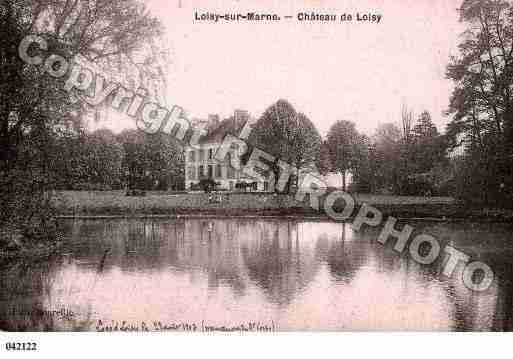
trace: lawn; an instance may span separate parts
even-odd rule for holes
[[[257,212],[266,211],[272,214],[314,214],[307,201],[299,202],[290,196],[265,193],[225,193],[221,203],[212,203],[206,193],[169,194],[162,192],[149,192],[146,196],[138,197],[126,196],[124,191],[56,191],[53,197],[53,203],[61,215],[113,215],[158,214],[203,213],[208,212],[230,214],[246,214],[250,212]],[[437,215],[440,209],[451,207],[455,204],[454,198],[446,197],[423,197],[401,196],[354,194],[357,203],[368,203],[379,207],[412,211],[429,212],[436,211],[431,215]]]

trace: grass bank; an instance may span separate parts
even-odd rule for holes
[[[261,193],[235,193],[225,194],[221,203],[210,203],[208,195],[204,193],[170,194],[163,192],[149,192],[145,197],[126,197],[124,191],[58,191],[53,197],[53,204],[60,216],[79,217],[142,216],[159,215],[163,216],[186,215],[245,216],[251,215],[258,216],[280,216],[325,217],[324,212],[315,210],[310,207],[308,195],[301,201],[296,201],[292,196]],[[461,219],[478,220],[513,221],[513,215],[512,211],[494,210],[479,208],[469,208],[449,197],[426,197],[353,194],[358,206],[365,203],[375,206],[386,215],[404,218]],[[335,202],[335,210],[341,209],[344,203]],[[321,209],[325,198],[320,197]]]

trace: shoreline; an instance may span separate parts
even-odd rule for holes
[[[391,216],[403,222],[408,221],[450,223],[513,223],[513,210],[484,208],[464,205],[453,200],[434,198],[387,196],[371,196],[355,195],[356,203],[352,216],[344,220],[332,219],[322,211],[318,211],[309,207],[308,198],[301,202],[293,200],[291,196],[284,195],[274,196],[270,194],[233,194],[230,201],[223,203],[208,203],[206,194],[165,195],[161,194],[144,197],[127,197],[120,193],[84,192],[67,193],[68,197],[54,200],[54,217],[58,220],[107,220],[130,219],[220,219],[277,220],[351,223],[363,203],[371,205],[381,211],[383,218]],[[58,251],[59,245],[58,241],[48,246],[27,248],[18,252],[0,252],[0,265],[19,260],[31,261],[43,259]],[[343,208],[343,203],[335,203],[334,210],[340,213]],[[385,200],[397,203],[384,204]],[[176,205],[179,201],[187,206]],[[369,197],[375,201],[365,201]]]
[[[297,216],[257,215],[245,215],[231,216],[219,214],[191,215],[186,214],[180,215],[141,215],[81,215],[73,216],[65,215],[55,217],[60,220],[99,220],[122,219],[232,219],[236,218],[247,219],[265,219],[269,220],[276,219],[305,221],[314,221],[349,222],[353,220],[354,216],[342,221],[334,220],[326,216]],[[509,218],[471,217],[467,218],[455,217],[395,217],[398,221],[404,221],[409,220],[414,221],[437,222],[468,222],[491,223],[513,223],[513,219]]]
[[[319,211],[306,211],[302,208],[289,208],[278,210],[274,208],[268,209],[253,209],[223,208],[215,209],[193,208],[172,208],[166,211],[113,211],[111,209],[103,211],[97,207],[94,211],[77,213],[63,212],[57,214],[56,219],[75,219],[90,220],[113,219],[196,219],[209,218],[215,219],[232,218],[257,219],[278,219],[312,221],[322,221],[343,222],[333,219]],[[373,205],[382,212],[384,217],[392,216],[400,220],[424,221],[431,222],[454,222],[513,223],[513,212],[506,210],[493,210],[472,208],[468,209],[460,206],[446,206],[443,211],[438,207],[422,205],[422,211],[419,211],[419,205],[405,205],[389,207],[385,206]],[[344,221],[348,222],[353,220],[360,206],[357,206],[352,216]]]
[[[207,193],[190,193],[172,194],[160,192],[150,192],[144,197],[125,196],[125,191],[58,191],[52,199],[56,217],[63,219],[165,218],[269,218],[337,221],[325,215],[323,208],[326,195],[318,197],[320,210],[311,208],[309,196],[304,196],[303,201],[297,201],[293,196],[285,194],[257,193],[224,193],[222,202],[211,202]],[[351,194],[356,202],[352,217],[356,216],[361,205],[366,203],[380,210],[384,217],[392,216],[402,220],[447,221],[502,222],[513,223],[513,210],[488,208],[466,205],[449,197],[424,197],[358,194]],[[342,201],[335,201],[333,208],[336,212],[341,212],[346,204]]]

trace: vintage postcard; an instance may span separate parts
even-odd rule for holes
[[[513,0],[338,0],[285,1],[227,0],[4,0],[0,1],[0,330],[7,332],[199,332],[234,333],[402,331],[512,331],[513,318]],[[0,351],[38,351],[38,341],[6,341]]]

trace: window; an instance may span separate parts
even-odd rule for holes
[[[189,161],[191,162],[195,162],[195,151],[193,150],[192,149],[189,153]]]
[[[191,166],[189,167],[188,168],[188,178],[191,179],[195,179],[195,167]]]
[[[213,149],[208,149],[208,160],[212,160],[213,158]]]
[[[208,178],[212,178],[213,176],[213,165],[208,165]]]
[[[221,165],[217,164],[219,165],[216,165],[216,178],[222,178],[222,169]]]
[[[199,161],[202,161],[200,162],[204,161],[205,157],[205,151],[204,149],[200,149],[199,152]]]
[[[230,165],[228,163],[227,170],[227,178],[232,179],[236,178],[235,177],[235,172],[234,168]]]
[[[200,165],[198,169],[198,179],[202,179],[204,175],[204,166],[202,165]]]

